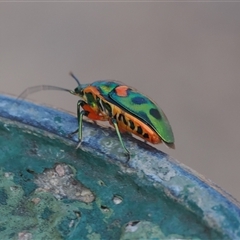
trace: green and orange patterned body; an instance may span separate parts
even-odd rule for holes
[[[136,90],[125,85],[114,81],[97,81],[90,84],[80,84],[79,80],[71,73],[71,75],[76,81],[78,85],[74,90],[71,90],[55,86],[43,85],[31,87],[25,90],[18,98],[24,98],[31,93],[43,90],[57,90],[66,91],[81,98],[78,102],[77,106],[78,126],[78,137],[79,141],[77,148],[81,145],[82,139],[82,132],[83,116],[85,116],[92,120],[108,121],[115,129],[122,147],[125,151],[128,157],[128,161],[130,158],[130,153],[123,142],[121,135],[121,132],[128,132],[138,136],[146,141],[155,144],[163,142],[171,148],[174,148],[174,138],[172,130],[168,120],[163,111],[159,108],[147,97],[140,93]]]
[[[88,118],[93,120],[108,121],[111,125],[113,120],[115,120],[120,131],[121,132],[129,132],[151,143],[155,144],[163,142],[167,144],[169,147],[174,148],[174,136],[170,125],[163,111],[159,108],[147,97],[135,90],[129,87],[113,81],[97,81],[88,85],[80,85],[71,93],[78,96],[84,100],[80,101],[80,105],[85,111]]]

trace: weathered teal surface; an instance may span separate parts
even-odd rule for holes
[[[84,121],[83,130],[84,141],[81,149],[75,149],[77,138],[70,139],[67,135],[78,127],[76,117],[47,107],[38,106],[28,102],[14,103],[14,99],[6,96],[0,96],[0,162],[1,166],[0,177],[0,239],[20,239],[24,237],[28,239],[143,239],[236,239],[240,238],[240,216],[239,203],[218,187],[171,158],[167,155],[127,135],[123,137],[132,155],[131,160],[125,165],[126,160],[115,132]]]

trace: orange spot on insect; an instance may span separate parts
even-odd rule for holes
[[[115,88],[116,94],[121,97],[125,97],[128,96],[127,90],[130,88],[126,86],[119,86]]]

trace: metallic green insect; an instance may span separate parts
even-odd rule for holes
[[[66,91],[81,98],[77,104],[78,130],[77,129],[79,142],[77,147],[79,147],[82,141],[82,132],[83,116],[85,116],[92,120],[108,121],[115,129],[122,147],[127,155],[129,161],[130,154],[123,141],[121,134],[123,132],[129,132],[151,143],[156,144],[163,142],[171,148],[175,148],[174,143],[174,138],[171,126],[165,114],[156,104],[143,94],[130,87],[114,81],[97,81],[90,84],[80,84],[79,80],[71,73],[69,74],[74,78],[78,85],[74,90],[66,89],[54,86],[44,85],[31,87],[25,90],[19,97],[24,99],[28,94],[42,90],[57,90]]]

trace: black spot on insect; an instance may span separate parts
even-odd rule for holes
[[[143,136],[145,138],[149,138],[149,135],[146,133],[144,133]]]
[[[132,120],[129,120],[129,125],[132,130],[136,129],[135,128],[135,126]]]
[[[107,102],[102,101],[102,103],[104,107],[108,112],[109,116],[112,117],[112,109],[110,105],[111,104],[105,103]]]
[[[142,128],[139,126],[137,128],[137,133],[139,133],[141,135],[143,132]]]
[[[123,114],[119,114],[118,119],[120,121],[124,122],[125,125],[128,125],[128,122],[126,120],[124,115]]]
[[[126,126],[128,125],[128,122],[126,120],[124,114],[123,117],[123,121]]]
[[[139,105],[144,104],[148,102],[146,98],[137,96],[135,98],[134,96],[131,100],[133,103]]]
[[[161,116],[158,110],[154,108],[151,108],[149,112],[153,117],[159,120],[161,119]]]

